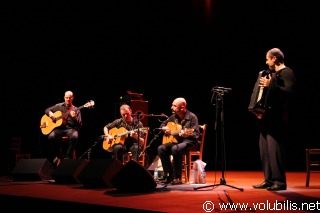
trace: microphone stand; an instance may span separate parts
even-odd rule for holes
[[[104,135],[100,136],[96,142],[94,142],[94,144],[85,151],[79,158],[80,159],[82,159],[86,154],[87,156],[87,160],[91,161],[90,160],[91,154],[91,150],[100,142],[98,141],[102,141],[103,137],[103,136]]]
[[[226,160],[225,151],[225,147],[224,128],[224,118],[223,99],[224,93],[231,91],[231,88],[215,87],[212,90],[214,94],[211,100],[213,100],[215,96],[216,104],[212,104],[216,106],[216,114],[215,131],[217,131],[217,124],[219,112],[220,112],[220,136],[221,144],[222,172],[222,176],[219,184],[216,184],[198,187],[194,188],[194,190],[198,190],[196,189],[218,186],[222,185],[227,186],[242,191],[245,189],[226,184],[225,176],[224,176]],[[217,135],[216,133],[216,138],[218,138]]]
[[[143,155],[146,151],[152,144],[161,134],[163,132],[159,131],[158,134],[157,133],[153,139],[152,139],[148,145],[149,146],[146,146],[144,150],[140,153],[139,157],[141,157],[141,155]]]
[[[138,151],[136,157],[136,161],[139,162],[139,157],[141,156],[137,155],[140,153],[140,118],[141,114],[138,114],[137,117],[137,123],[138,133],[137,131],[138,135],[138,142],[137,147],[138,145]],[[144,142],[146,142],[145,140]]]
[[[144,116],[151,117],[164,117],[169,118],[168,116],[163,113],[159,114],[161,115],[147,114],[138,113],[136,114],[131,114],[131,116],[135,116],[137,117],[138,137],[138,153],[139,153],[141,154],[137,155],[137,159],[136,157],[137,162],[139,162],[139,158],[140,158],[143,153],[144,155],[144,153],[149,146],[150,148],[151,142],[153,142],[155,138],[156,140],[156,137],[152,140],[148,146],[140,153],[140,128],[139,127],[140,121],[140,117]],[[160,135],[161,132],[160,132],[156,135]],[[147,143],[147,141],[144,142]]]

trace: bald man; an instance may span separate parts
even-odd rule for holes
[[[163,183],[166,184],[182,184],[182,158],[184,153],[189,150],[196,150],[196,145],[200,135],[198,119],[195,114],[187,110],[187,103],[185,99],[181,97],[178,98],[174,99],[171,106],[172,114],[169,118],[160,125],[160,127],[164,134],[163,144],[158,147],[158,155],[161,160],[165,177]],[[173,157],[173,164],[170,158],[171,154]]]
[[[52,106],[45,109],[45,114],[51,118],[54,122],[57,118],[55,116],[55,112],[60,111],[62,115],[66,114],[61,125],[56,127],[48,136],[48,144],[47,157],[53,164],[55,167],[63,158],[68,158],[72,159],[74,151],[78,143],[79,137],[79,131],[82,125],[82,119],[80,110],[78,110],[76,106],[73,105],[74,96],[72,91],[66,91],[64,95],[64,102],[58,103]],[[69,140],[68,148],[62,154],[60,151],[63,136],[68,136]]]

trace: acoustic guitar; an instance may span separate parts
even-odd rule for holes
[[[168,122],[167,125],[167,127],[171,130],[171,134],[169,136],[168,134],[164,134],[162,144],[171,143],[178,143],[178,137],[179,133],[183,130],[187,132],[189,135],[193,134],[194,130],[195,129],[190,128],[186,128],[182,129],[182,126],[173,122]]]
[[[61,126],[63,122],[63,118],[64,118],[70,114],[70,111],[63,113],[61,111],[57,111],[54,113],[54,117],[56,118],[54,122],[49,116],[46,115],[46,114],[42,116],[40,123],[40,128],[43,134],[46,135],[47,135],[53,130],[57,127]],[[93,107],[95,103],[92,100],[87,103],[81,106],[76,108],[76,110],[80,110],[83,108],[88,108]]]
[[[149,127],[145,127],[128,131],[128,130],[123,127],[119,128],[113,128],[109,130],[109,134],[111,135],[113,139],[112,140],[108,140],[108,139],[106,136],[103,142],[103,149],[107,150],[109,152],[113,152],[113,145],[118,144],[120,144],[119,143],[123,145],[125,140],[128,136],[130,134],[134,132],[142,131],[147,132],[149,129]]]

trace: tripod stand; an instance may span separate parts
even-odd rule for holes
[[[101,136],[96,140],[98,141],[95,141],[93,145],[82,154],[79,158],[80,159],[82,159],[86,154],[87,156],[87,160],[91,161],[90,160],[91,156],[91,152],[94,147],[105,138],[103,136],[105,135],[103,135]]]
[[[220,131],[221,149],[222,169],[222,176],[219,184],[216,184],[198,187],[194,188],[194,190],[210,187],[218,186],[222,185],[227,186],[242,191],[245,189],[241,188],[240,188],[230,185],[227,184],[225,178],[225,166],[226,162],[225,149],[224,126],[224,103],[223,101],[224,93],[231,91],[231,88],[217,87],[212,88],[213,93],[211,101],[211,103],[215,97],[216,103],[212,105],[216,105],[216,119],[215,123],[216,139],[218,139],[217,129],[217,125],[219,118],[219,111],[220,113]]]

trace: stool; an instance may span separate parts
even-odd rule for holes
[[[63,136],[61,142],[60,152],[60,156],[64,156],[64,152],[65,154],[67,149],[68,149],[69,143],[69,137],[67,136]],[[74,150],[73,153],[72,159],[76,159],[76,150]],[[59,165],[62,159],[59,158],[57,163],[57,167]]]

